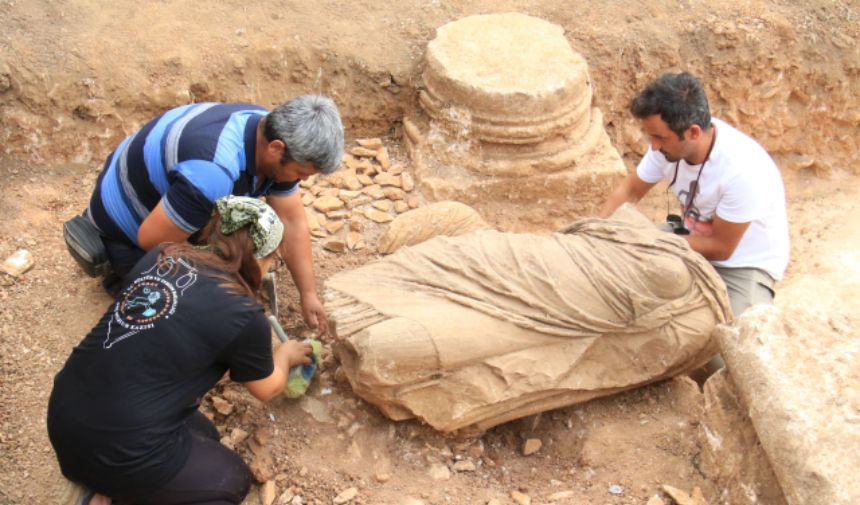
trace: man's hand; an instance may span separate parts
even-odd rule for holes
[[[308,326],[317,330],[319,335],[325,334],[328,330],[328,322],[322,305],[317,294],[313,267],[309,233],[305,211],[298,192],[284,197],[268,196],[267,201],[277,213],[284,225],[284,238],[280,246],[283,257],[301,297],[302,310],[303,318]]]
[[[713,221],[712,232],[710,236],[688,235],[683,236],[688,242],[693,250],[699,253],[707,259],[713,261],[726,260],[731,257],[740,241],[751,224],[750,222],[742,223],[735,223],[724,220],[715,214]]]
[[[309,327],[317,330],[317,335],[322,336],[328,332],[328,321],[323,306],[316,293],[310,293],[301,297],[302,311],[303,317],[305,322]]]
[[[635,170],[627,176],[615,190],[611,193],[598,212],[598,217],[605,219],[614,213],[622,204],[626,203],[637,204],[641,199],[655,184],[646,182],[639,178]]]

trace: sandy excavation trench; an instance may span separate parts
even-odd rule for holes
[[[403,117],[418,114],[423,51],[438,26],[460,17],[502,7],[407,3],[384,15],[365,5],[297,5],[273,20],[262,6],[246,6],[239,21],[235,5],[219,4],[200,12],[184,1],[159,4],[151,12],[80,2],[3,4],[0,13],[8,30],[0,46],[0,103],[4,202],[0,203],[0,257],[26,246],[35,254],[37,266],[20,279],[3,278],[0,286],[2,359],[0,446],[10,462],[0,473],[0,502],[47,503],[57,473],[42,425],[50,381],[69,351],[109,303],[93,282],[79,273],[62,248],[58,225],[82,208],[103,157],[118,140],[163,109],[192,100],[248,101],[270,106],[291,95],[314,90],[331,95],[340,103],[349,139],[381,138],[393,164],[411,170],[403,135]],[[750,488],[731,487],[731,480],[753,482],[758,503],[781,503],[772,475],[722,475],[704,455],[700,426],[705,398],[689,380],[674,381],[501,425],[478,438],[444,437],[415,422],[393,423],[356,398],[336,376],[336,362],[328,360],[321,380],[304,402],[261,405],[230,383],[219,387],[205,404],[226,437],[253,466],[261,482],[245,502],[256,505],[273,492],[275,503],[330,503],[338,494],[356,487],[355,503],[514,503],[513,491],[530,497],[533,503],[582,503],[643,504],[666,483],[688,491],[698,485],[710,503],[747,503]],[[843,218],[857,217],[857,177],[860,76],[856,6],[819,2],[805,8],[761,3],[712,8],[708,16],[698,15],[703,4],[692,2],[678,14],[674,5],[656,5],[644,16],[631,6],[610,4],[610,14],[582,4],[567,12],[549,4],[504,2],[505,10],[522,10],[563,26],[565,36],[587,60],[608,136],[629,169],[644,151],[637,128],[623,108],[635,90],[665,68],[682,66],[704,76],[714,112],[753,133],[774,155],[787,180],[794,255],[785,287],[784,304],[850,292],[851,277],[834,273],[833,262],[846,260],[840,252],[859,244],[856,234],[845,233]],[[330,274],[374,260],[376,241],[387,225],[367,220],[360,233],[366,247],[337,253],[324,247],[332,232],[321,232],[314,251],[320,285]],[[124,16],[148,23],[155,38],[127,34],[112,37]],[[289,282],[281,282],[282,320],[300,331]],[[504,207],[488,207],[482,216],[494,227],[506,228]],[[553,228],[537,208],[523,227],[538,232]],[[51,36],[32,27],[36,19],[48,19],[58,27]],[[662,195],[646,203],[654,218],[662,214]],[[173,19],[193,12],[198,22],[189,28]],[[523,455],[527,440],[541,440],[538,452]],[[762,467],[753,453],[741,469]],[[292,27],[292,37],[280,38],[279,23]],[[412,190],[419,206],[429,201],[419,188]],[[184,45],[169,42],[181,34]]]

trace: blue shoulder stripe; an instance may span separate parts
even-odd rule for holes
[[[246,171],[246,150],[245,135],[246,125],[252,117],[264,115],[266,111],[243,111],[232,114],[224,125],[217,142],[217,147],[213,159],[218,165],[227,168],[234,180],[238,179],[241,172]]]
[[[111,160],[101,184],[101,196],[102,204],[113,222],[117,225],[132,243],[137,244],[137,234],[140,222],[130,209],[131,204],[124,195],[120,178],[119,160],[130,142],[131,137],[124,140],[111,156]]]
[[[144,148],[144,159],[150,181],[161,196],[169,190],[169,184],[167,176],[167,169],[164,163],[162,141],[168,128],[179,118],[189,110],[197,106],[197,104],[191,104],[173,109],[166,112],[160,118],[147,136]]]

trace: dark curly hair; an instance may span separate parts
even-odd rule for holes
[[[666,73],[650,83],[646,88],[633,98],[629,107],[631,113],[640,120],[658,113],[671,130],[676,133],[680,139],[684,140],[684,132],[691,126],[695,124],[706,130],[711,127],[711,118],[707,96],[700,81],[689,73],[684,72],[676,74]]]

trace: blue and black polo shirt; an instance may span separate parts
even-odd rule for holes
[[[140,130],[124,140],[108,158],[96,184],[87,212],[91,219],[108,239],[129,241],[138,246],[137,236],[140,225],[160,201],[169,217],[181,230],[194,234],[210,220],[215,200],[229,194],[244,196],[289,195],[297,190],[298,181],[280,183],[270,179],[258,181],[255,172],[256,127],[268,111],[258,106],[243,104],[196,103],[169,110],[151,121]]]

